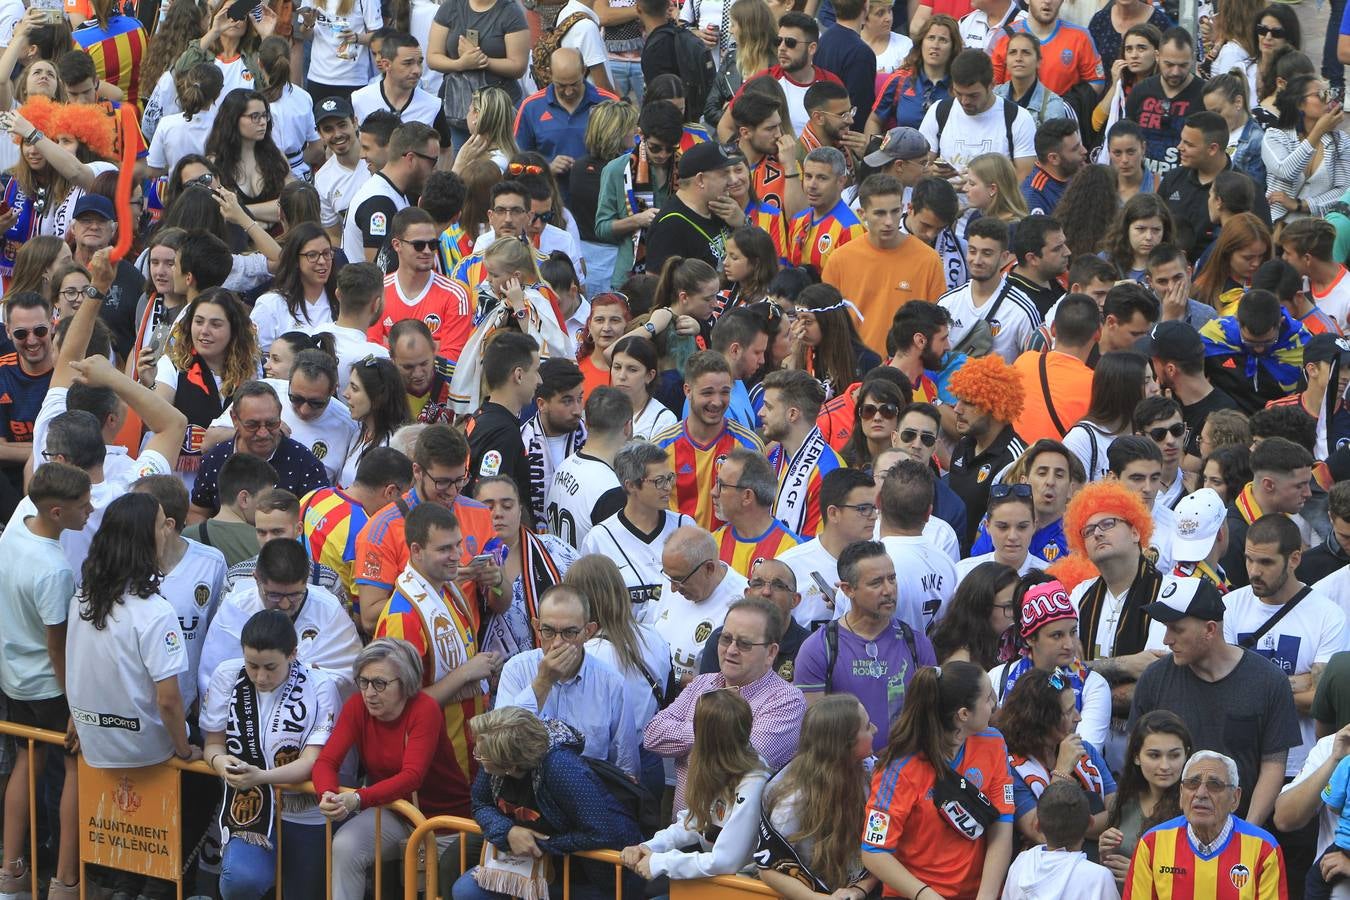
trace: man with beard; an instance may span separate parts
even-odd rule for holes
[[[970,280],[943,295],[937,302],[951,315],[952,322],[949,340],[958,347],[972,331],[984,323],[989,331],[992,351],[1010,364],[1014,362],[1031,336],[1040,325],[1042,318],[1034,303],[1004,277],[1009,231],[1006,225],[995,217],[985,216],[974,220],[966,230],[967,248],[965,264]]]
[[[995,70],[988,55],[978,50],[964,50],[953,59],[950,70],[951,96],[928,107],[918,128],[939,157],[932,163],[932,174],[949,180],[967,167],[974,157],[991,152],[1005,156],[1013,162],[1019,177],[1029,175],[1035,158],[1035,121],[1030,112],[994,94]]]
[[[1072,493],[1083,486],[1087,480],[1081,462],[1060,442],[1042,438],[1031,446],[1021,458],[1026,472],[1023,480],[1031,487],[1035,518],[1035,531],[1030,542],[1030,553],[1052,563],[1069,553],[1068,542],[1064,532],[1063,516]],[[980,555],[994,550],[993,541],[982,526],[980,532],[971,549],[971,555]]]
[[[1071,254],[1062,225],[1051,216],[1037,215],[1028,217],[1017,223],[1010,246],[1016,263],[1008,275],[1008,281],[1030,299],[1044,318],[1065,294],[1059,279],[1069,268]]]
[[[790,223],[788,254],[791,265],[808,267],[822,272],[830,255],[852,240],[862,237],[864,230],[858,218],[841,198],[848,176],[845,155],[831,145],[813,150],[804,159],[802,178],[807,207],[793,217]]]
[[[1174,27],[1165,32],[1158,54],[1158,75],[1148,78],[1136,85],[1127,98],[1124,118],[1138,122],[1145,135],[1145,166],[1159,174],[1164,174],[1179,165],[1178,148],[1182,127],[1187,116],[1203,109],[1203,82],[1195,77],[1194,68],[1196,58],[1194,38],[1186,28]]]
[[[473,307],[468,292],[463,285],[435,271],[439,247],[439,231],[431,215],[418,207],[410,207],[394,214],[391,225],[391,248],[398,261],[397,271],[385,277],[383,313],[367,331],[367,338],[372,342],[385,344],[392,326],[406,319],[415,319],[424,323],[436,339],[439,353],[451,360],[456,360],[473,329]]]
[[[545,496],[558,466],[586,443],[586,430],[583,420],[583,375],[574,361],[554,357],[539,364],[540,383],[535,395],[537,413],[520,428],[530,472],[529,512],[533,519],[533,531],[548,532],[548,521],[545,508]]]
[[[350,199],[353,195],[372,175],[370,168],[363,159],[361,145],[358,138],[358,122],[349,102],[341,96],[328,96],[319,101],[314,110],[317,130],[331,156],[314,174],[314,183],[320,199],[320,221],[333,243],[340,243]]]
[[[1243,555],[1248,529],[1259,519],[1268,514],[1298,515],[1311,495],[1310,481],[1315,458],[1303,447],[1282,437],[1270,437],[1261,441],[1252,452],[1250,459],[1252,479],[1229,504],[1226,522],[1229,534],[1229,547],[1222,561],[1225,573],[1235,587],[1246,586],[1246,574]]]
[[[779,106],[773,99],[761,94],[742,95],[731,104],[730,115],[735,128],[737,145],[750,170],[754,195],[763,203],[771,204],[790,214],[800,211],[807,205],[803,193],[794,135],[784,127]]]
[[[815,537],[823,523],[820,502],[821,482],[827,474],[844,465],[842,458],[831,448],[815,423],[825,398],[823,386],[805,371],[788,369],[771,372],[763,379],[764,396],[760,414],[765,440],[778,442],[779,446],[770,458],[779,472],[779,485],[772,513],[794,532],[805,537]]]
[[[853,181],[856,168],[865,151],[867,139],[862,133],[853,128],[857,107],[851,106],[848,92],[843,86],[829,82],[817,82],[806,91],[804,103],[808,116],[807,126],[802,130],[796,152],[800,162],[813,151],[822,147],[833,147],[843,154],[847,167],[849,181]]]
[[[793,11],[785,14],[779,19],[777,41],[777,64],[766,70],[782,87],[787,100],[793,134],[799,134],[806,128],[809,118],[805,105],[805,95],[811,86],[823,80],[843,85],[837,75],[813,64],[820,34],[819,24],[809,15]]]
[[[965,503],[968,523],[965,540],[972,541],[982,513],[987,507],[990,489],[999,473],[1027,449],[1009,424],[1020,415],[1024,401],[1024,388],[1009,365],[995,354],[967,362],[950,380],[950,390],[957,399],[955,410],[956,430],[960,437],[952,453],[948,484]]]
[[[839,468],[822,478],[819,503],[822,513],[821,526],[816,538],[798,545],[782,554],[780,560],[791,569],[802,598],[792,612],[793,618],[801,625],[812,630],[835,617],[836,586],[838,581],[837,561],[844,548],[853,542],[871,540],[878,518],[877,489],[871,475],[859,469]]]
[[[440,137],[434,129],[422,123],[410,122],[396,129],[389,140],[388,159],[384,166],[362,185],[351,198],[348,215],[343,231],[342,248],[349,261],[376,261],[390,234],[391,221],[397,213],[410,205],[409,197],[417,195],[439,159]]]
[[[1082,143],[1077,123],[1069,119],[1050,119],[1038,128],[1035,140],[1037,160],[1032,172],[1021,183],[1021,191],[1032,214],[1052,215],[1072,176],[1084,166],[1087,160],[1087,152]]]

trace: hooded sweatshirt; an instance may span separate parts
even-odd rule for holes
[[[1001,897],[1005,900],[1053,900],[1071,896],[1079,900],[1119,900],[1120,895],[1111,872],[1103,866],[1089,861],[1082,851],[1048,850],[1044,845],[1038,845],[1019,854],[1010,868]]]

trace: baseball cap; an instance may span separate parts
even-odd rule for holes
[[[679,179],[688,179],[704,173],[730,168],[737,160],[733,157],[717,142],[707,141],[695,145],[683,153],[679,161],[678,173]]]
[[[327,96],[315,104],[314,115],[316,125],[328,118],[350,118],[354,116],[353,108],[348,100],[340,96]]]
[[[1152,619],[1168,625],[1187,617],[1192,617],[1207,621],[1222,621],[1225,609],[1222,597],[1216,588],[1207,579],[1190,577],[1169,579],[1164,584],[1158,600],[1148,605],[1145,610]]]
[[[1305,344],[1303,358],[1305,364],[1315,362],[1331,362],[1336,360],[1344,354],[1350,354],[1350,340],[1328,332],[1324,332],[1315,335]]]
[[[1205,353],[1203,342],[1197,330],[1185,321],[1172,320],[1157,323],[1146,338],[1140,341],[1140,349],[1149,355],[1166,361],[1179,362],[1202,361]]]
[[[112,202],[104,196],[95,194],[85,194],[78,199],[71,218],[76,219],[87,213],[95,213],[110,221],[116,221],[116,216]]]
[[[916,128],[900,126],[888,131],[878,149],[864,157],[864,164],[874,168],[879,168],[887,165],[896,160],[910,160],[925,157],[930,149],[927,139]]]
[[[1204,560],[1213,548],[1214,542],[1226,518],[1226,507],[1216,491],[1205,487],[1184,497],[1174,507],[1175,527],[1171,551],[1172,558],[1182,562],[1193,562]]]

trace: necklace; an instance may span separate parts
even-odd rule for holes
[[[875,640],[866,638],[859,634],[848,622],[848,615],[845,615],[840,621],[847,630],[856,636],[865,641],[865,651],[868,657],[873,660],[877,659],[879,655],[879,650]]]

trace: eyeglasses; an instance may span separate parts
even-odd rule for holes
[[[646,146],[648,155],[664,156],[673,152],[675,148],[662,142],[647,138],[641,142]]]
[[[1081,536],[1085,539],[1091,538],[1094,534],[1100,534],[1104,536],[1106,532],[1114,529],[1122,520],[1116,517],[1106,517],[1095,523],[1091,523],[1083,527],[1080,532]]]
[[[1316,97],[1323,102],[1329,102],[1334,96],[1333,92],[1328,88],[1324,88],[1324,89],[1304,95],[1304,100]]]
[[[61,298],[68,301],[72,301],[81,296],[86,294],[86,288],[81,288],[70,287],[63,288],[58,292]]]
[[[826,110],[821,110],[824,114],[846,120],[853,119],[856,115],[857,111],[857,107],[853,107],[846,111],[837,113]]]
[[[723,633],[718,636],[718,646],[723,649],[728,649],[734,644],[739,651],[744,652],[748,652],[754,648],[766,646],[773,642],[769,641],[759,642],[753,642],[740,638],[736,638]]]
[[[306,406],[317,410],[322,409],[329,405],[331,398],[329,397],[312,398],[306,397],[293,393],[289,393],[288,398],[293,407]]]
[[[1281,39],[1285,37],[1286,31],[1281,27],[1275,26],[1275,27],[1258,24],[1255,28],[1255,32],[1258,37],[1265,37],[1267,36]]]
[[[356,684],[360,692],[364,692],[368,689],[373,689],[375,693],[383,693],[389,685],[394,682],[381,678],[366,678],[359,675],[356,679]]]
[[[1178,422],[1166,427],[1157,427],[1149,429],[1147,433],[1152,440],[1156,443],[1162,443],[1169,435],[1176,438],[1181,438],[1186,434],[1188,430],[1187,426],[1183,423]]]
[[[993,608],[1001,611],[1008,615],[1013,616],[1016,614],[1017,604],[1013,602],[1009,602],[1007,603],[994,603]]]
[[[1190,776],[1182,779],[1180,783],[1183,788],[1193,792],[1197,790],[1203,785],[1207,792],[1212,794],[1225,792],[1233,786],[1227,782],[1215,777],[1202,778],[1198,776]]]
[[[714,486],[718,491],[733,490],[737,490],[742,489],[742,486],[738,484],[724,482],[719,478],[715,478]]]
[[[248,420],[239,422],[239,427],[246,432],[256,432],[260,430],[265,430],[270,432],[279,430],[282,424],[281,419],[274,419],[261,421],[257,420]]]
[[[522,215],[529,211],[524,208],[516,206],[512,207],[494,206],[490,211],[498,215]]]
[[[646,477],[642,479],[643,482],[651,484],[659,489],[665,489],[673,486],[676,480],[676,475],[672,473],[668,473],[663,475],[652,477]]]
[[[255,124],[261,124],[270,120],[270,113],[266,111],[242,114],[241,118],[246,118]]]
[[[444,492],[452,490],[459,490],[468,482],[469,476],[467,472],[465,474],[457,477],[453,477],[435,478],[428,475],[424,476],[433,486],[437,492]]]
[[[868,502],[867,503],[851,504],[839,504],[839,508],[853,510],[857,512],[865,518],[870,518],[878,514],[878,508],[876,504]]]
[[[307,598],[308,589],[302,591],[290,593],[262,592],[262,596],[266,601],[274,606],[278,606],[285,605],[289,606],[301,603]]]
[[[507,168],[508,174],[514,176],[522,174],[533,175],[539,175],[543,174],[543,168],[537,165],[532,164],[510,163]]]
[[[426,240],[409,240],[399,238],[401,244],[411,247],[415,252],[422,253],[427,252],[438,245],[438,239]]]
[[[422,160],[437,164],[439,161],[439,157],[422,153],[415,151],[409,151],[410,154]]]
[[[680,578],[676,578],[663,571],[663,572],[670,581],[673,586],[682,586],[705,566],[715,560],[711,558],[703,561],[697,565],[687,574]]]
[[[308,251],[300,252],[299,256],[312,264],[322,261],[331,261],[334,257],[334,252],[331,248],[326,250]]]
[[[546,641],[550,641],[558,637],[561,637],[569,641],[575,641],[582,633],[584,629],[574,626],[559,630],[547,625],[540,624],[538,630],[541,638]]]
[[[777,36],[775,39],[775,46],[785,46],[789,49],[796,49],[801,42],[800,39],[792,37]]]
[[[859,408],[860,417],[865,420],[872,418],[880,413],[883,418],[890,420],[897,419],[899,414],[899,409],[898,405],[891,403],[883,403],[879,404],[871,403],[863,403]]]
[[[789,593],[794,592],[794,588],[780,579],[774,579],[768,580],[761,578],[752,578],[747,585],[751,590],[758,591],[762,591],[767,585],[771,590]]]
[[[10,333],[13,340],[19,342],[26,341],[30,334],[40,339],[47,337],[50,332],[50,328],[44,324],[31,329],[25,328],[16,328]]]
[[[1032,497],[1032,490],[1029,484],[1021,483],[1013,484],[1001,483],[991,487],[990,492],[990,499],[1003,499],[1009,496],[1028,499]]]
[[[65,454],[44,449],[41,453],[42,458],[47,462],[51,462],[57,460]]]
[[[901,442],[907,444],[913,443],[916,439],[921,440],[924,446],[930,448],[936,445],[937,437],[936,432],[922,431],[917,429],[907,428],[900,431],[899,436]]]

